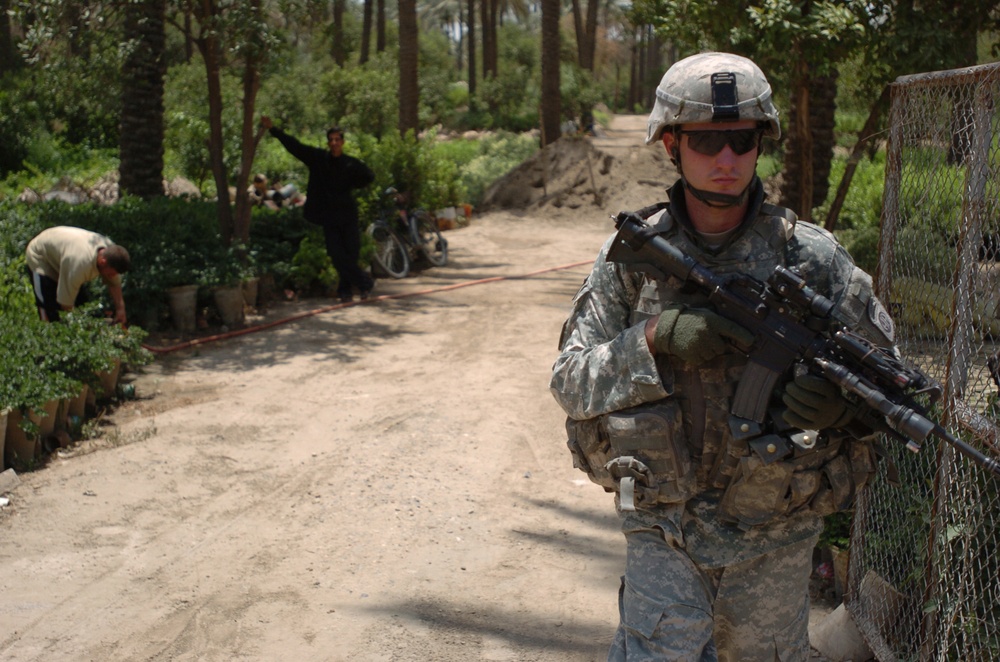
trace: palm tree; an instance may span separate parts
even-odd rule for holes
[[[483,78],[496,77],[498,69],[496,20],[497,16],[497,0],[481,0],[482,51],[483,59]]]
[[[542,147],[560,138],[560,113],[561,109],[559,56],[560,48],[559,22],[561,5],[559,0],[542,0],[541,51],[541,103],[542,125]]]
[[[468,89],[470,100],[474,97],[476,90],[476,49],[475,26],[476,21],[475,0],[468,0],[467,24],[468,28],[468,33],[467,37],[468,45]]]
[[[784,172],[780,203],[792,209],[796,209],[804,220],[812,220],[812,210],[824,202],[829,192],[829,178],[835,141],[834,122],[837,76],[835,71],[829,75],[817,76],[804,73],[796,89],[789,111],[789,121],[785,149]],[[800,60],[800,69],[805,69],[804,60]]]
[[[345,63],[345,51],[343,41],[343,26],[344,0],[333,0],[333,18],[332,55],[335,62],[338,66],[343,67]]]
[[[373,11],[372,0],[364,0],[363,7],[363,22],[362,27],[361,50],[359,64],[364,64],[368,61],[370,53],[370,46],[373,17]]]
[[[119,142],[120,156],[119,178],[121,192],[136,195],[146,199],[163,195],[164,113],[163,99],[165,66],[165,0],[142,0],[127,4],[125,11],[124,40],[129,49],[122,68],[122,99]]]
[[[380,53],[385,51],[386,45],[386,19],[385,0],[376,0],[376,52]]]
[[[418,75],[418,28],[416,0],[398,0],[399,28],[399,128],[401,135],[412,129],[415,133],[418,128],[418,108],[419,98]]]
[[[572,6],[578,54],[578,64],[583,69],[593,72],[596,47],[596,36],[599,0],[587,0],[587,10],[585,23],[580,6],[581,0],[572,0]]]
[[[0,0],[0,76],[8,72],[14,71],[20,64],[20,59],[17,55],[12,32],[11,18],[9,13],[10,7],[10,0]]]

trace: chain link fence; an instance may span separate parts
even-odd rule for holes
[[[904,356],[938,381],[945,392],[931,413],[949,431],[991,457],[1000,457],[1000,409],[997,405],[1000,271],[1000,64],[902,77],[893,83],[878,271],[875,278],[880,299],[887,302],[897,324],[897,342]],[[899,486],[891,485],[886,471],[862,497],[854,514],[846,605],[879,661],[1000,660],[1000,481],[944,443],[930,441],[915,455],[895,441],[885,440],[886,451],[898,470]]]

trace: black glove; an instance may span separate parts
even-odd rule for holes
[[[733,347],[748,348],[752,343],[754,338],[750,332],[741,326],[709,310],[676,305],[668,307],[660,315],[655,327],[654,338],[654,345],[657,352],[669,355],[693,365],[698,365],[723,354],[731,351]]]
[[[798,376],[786,385],[782,400],[787,407],[781,416],[790,426],[805,430],[818,430],[843,427],[853,419],[856,412],[854,406],[842,395],[840,387],[820,376],[806,373]]]

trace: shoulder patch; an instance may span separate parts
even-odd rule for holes
[[[873,325],[881,331],[890,342],[894,342],[894,322],[886,310],[877,297],[872,296],[868,305],[868,316]]]

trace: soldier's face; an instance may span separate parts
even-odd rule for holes
[[[728,123],[704,123],[686,124],[682,126],[680,135],[676,136],[671,132],[665,132],[662,138],[668,153],[675,148],[679,150],[680,162],[685,178],[691,186],[702,190],[729,195],[739,195],[747,187],[754,176],[758,152],[758,142],[752,134],[756,133],[757,126],[754,120]],[[736,132],[729,136],[719,134],[719,132]],[[706,154],[717,148],[718,152]]]

